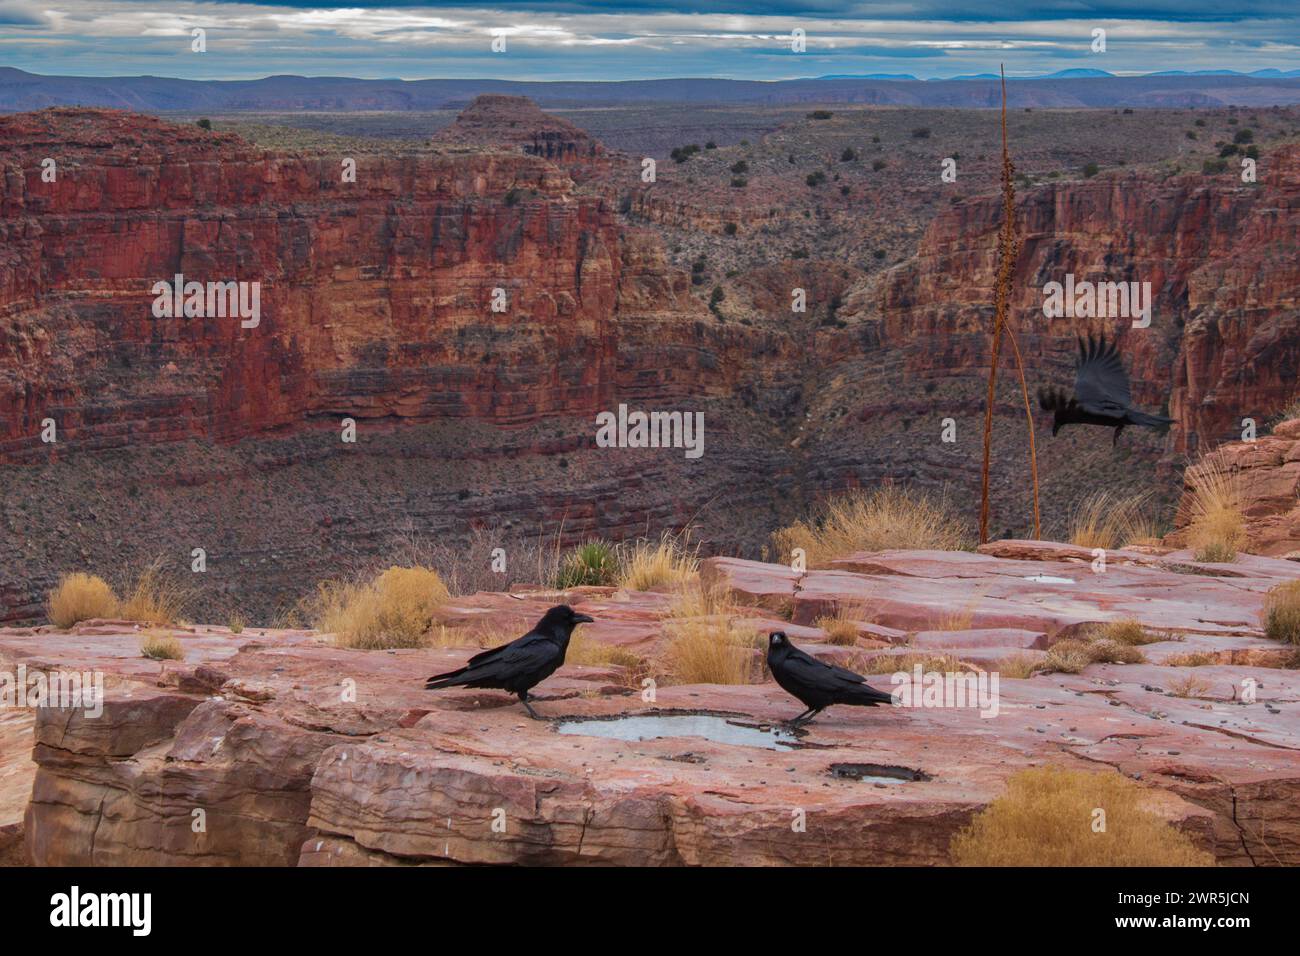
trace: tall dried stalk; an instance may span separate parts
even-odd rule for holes
[[[1011,282],[1019,247],[1015,215],[1014,166],[1010,157],[1007,136],[1005,75],[1002,71],[1001,86],[1001,112],[1003,221],[998,240],[998,267],[995,295],[995,315],[983,438],[983,458],[981,476],[980,543],[988,542],[989,490],[993,405],[995,400],[997,371],[1000,358],[1003,331],[1009,336],[1021,386],[1028,424],[1033,498],[1034,537],[1040,537],[1041,531],[1036,449],[1032,414],[1022,360],[1014,332],[1007,324],[1007,316]]]

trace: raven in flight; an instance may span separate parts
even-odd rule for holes
[[[1099,340],[1079,338],[1079,356],[1076,367],[1075,395],[1069,398],[1061,389],[1039,390],[1039,404],[1042,409],[1054,413],[1052,433],[1054,437],[1064,425],[1073,424],[1097,425],[1114,428],[1113,445],[1117,443],[1121,430],[1129,424],[1162,429],[1173,423],[1173,418],[1145,413],[1132,407],[1129,381],[1114,343],[1108,343],[1103,333]]]
[[[502,689],[517,695],[532,718],[541,719],[528,703],[532,698],[529,690],[549,676],[563,664],[571,635],[577,624],[593,622],[593,618],[575,611],[567,605],[551,607],[529,633],[511,642],[475,655],[461,669],[431,677],[426,682],[426,689],[459,687]]]
[[[893,703],[892,695],[876,690],[867,684],[864,677],[850,670],[822,662],[793,646],[783,631],[769,634],[768,665],[777,683],[788,693],[800,700],[808,708],[789,722],[795,725],[807,723],[826,707],[836,704],[867,706]]]

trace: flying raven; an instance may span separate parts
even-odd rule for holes
[[[1080,336],[1074,396],[1068,398],[1062,390],[1051,388],[1038,391],[1041,409],[1054,412],[1052,433],[1054,437],[1064,425],[1077,424],[1097,425],[1114,428],[1113,445],[1117,443],[1121,430],[1130,424],[1162,429],[1173,423],[1173,418],[1145,413],[1132,407],[1129,381],[1114,343],[1108,343],[1104,334],[1097,341],[1090,334],[1086,342]]]
[[[563,664],[571,635],[577,624],[593,622],[593,618],[575,611],[567,605],[551,607],[529,633],[511,642],[475,655],[461,669],[431,677],[426,682],[426,690],[453,687],[489,688],[506,690],[517,695],[532,718],[541,719],[528,703],[532,698],[528,691],[549,676]]]
[[[783,632],[774,632],[769,635],[767,661],[774,678],[784,690],[804,703],[807,709],[790,722],[797,725],[809,722],[822,710],[834,704],[869,706],[892,703],[892,695],[876,690],[867,684],[864,677],[850,670],[822,662],[793,646]]]

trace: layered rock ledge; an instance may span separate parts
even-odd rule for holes
[[[737,731],[764,734],[801,708],[774,684],[659,686],[652,702],[620,667],[568,665],[538,689],[543,721],[530,721],[511,697],[492,691],[425,692],[422,678],[461,663],[473,648],[361,651],[340,648],[313,632],[195,626],[177,630],[185,659],[161,662],[140,658],[135,625],[90,621],[69,632],[45,628],[0,630],[2,668],[103,672],[107,699],[99,719],[72,709],[42,708],[0,722],[6,752],[32,755],[3,765],[4,824],[23,808],[26,848],[37,865],[742,864],[946,864],[950,838],[1022,768],[1046,764],[1117,769],[1150,788],[1151,806],[1227,866],[1300,864],[1300,688],[1287,647],[1263,638],[1258,616],[1266,589],[1297,574],[1294,563],[1244,555],[1232,565],[1195,565],[1185,553],[1112,552],[1104,575],[1092,572],[1089,551],[1038,542],[999,542],[976,553],[890,552],[850,556],[833,569],[797,574],[779,566],[728,559],[706,561],[706,579],[727,582],[756,632],[780,626],[816,655],[947,654],[992,673],[1011,654],[1034,655],[1089,623],[1131,616],[1170,639],[1142,647],[1147,663],[1090,666],[1082,673],[1000,679],[997,716],[955,707],[832,708],[781,749],[681,735],[629,742],[560,730],[559,718],[708,714],[728,719]],[[562,596],[596,619],[587,636],[650,657],[662,645],[665,594],[590,590],[474,595],[445,608],[450,626],[487,618],[516,633]],[[830,645],[814,621],[842,607],[863,608],[858,649]],[[913,775],[899,784],[858,779],[854,766]],[[1201,688],[1176,697],[1175,682],[1195,673]],[[1213,660],[1197,668],[1174,665],[1193,651]],[[870,679],[888,691],[889,675]]]

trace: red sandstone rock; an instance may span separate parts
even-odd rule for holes
[[[1025,584],[1026,566],[1047,576],[1091,574],[1059,548],[1017,543],[1018,558],[923,551],[852,557],[868,570],[807,572],[724,559],[706,561],[706,577],[733,582],[737,598],[784,603],[798,619],[883,585],[890,600],[873,606],[885,622],[921,620],[979,593],[976,611],[990,617],[1034,619],[1041,629],[922,631],[909,645],[876,652],[818,644],[811,629],[802,640],[811,651],[852,663],[851,654],[951,654],[994,672],[1000,655],[1034,655],[1041,634],[1072,623],[1128,615],[1182,638],[1145,646],[1146,665],[1094,665],[1081,674],[1002,679],[997,717],[959,708],[835,708],[818,717],[793,750],[779,751],[685,735],[630,742],[557,732],[553,722],[528,720],[505,694],[489,691],[424,692],[422,679],[465,660],[470,648],[351,652],[301,632],[270,631],[254,638],[201,627],[179,632],[184,662],[141,662],[136,631],[102,621],[73,634],[49,628],[0,630],[0,665],[103,668],[110,680],[105,717],[97,722],[59,709],[36,713],[35,777],[24,836],[37,863],[388,865],[461,863],[752,864],[945,863],[950,837],[1020,769],[1048,762],[1084,767],[1115,766],[1149,787],[1153,807],[1227,865],[1300,863],[1300,765],[1294,672],[1266,666],[1277,645],[1260,637],[1257,610],[1280,562],[1255,558],[1238,578],[1223,578],[1131,564],[1067,585]],[[540,687],[539,709],[552,718],[709,711],[761,730],[800,709],[776,685],[659,687],[653,703],[626,689],[614,668],[567,666]],[[599,619],[588,635],[654,653],[662,644],[662,595],[590,594],[580,605]],[[477,607],[535,615],[555,594],[460,598],[447,612],[468,621]],[[931,779],[877,786],[831,774],[839,763],[885,764],[923,771]],[[1214,653],[1219,663],[1197,669],[1158,663],[1189,651]],[[1205,678],[1204,689],[1184,698],[1170,695],[1173,681],[1189,674]],[[747,616],[763,627],[778,623],[755,607]],[[191,831],[194,810],[205,811],[206,833]],[[1183,606],[1160,596],[1176,588],[1189,593]],[[24,787],[6,786],[7,816]],[[1256,683],[1255,702],[1241,700],[1247,678]],[[796,810],[808,820],[805,833],[789,826]],[[883,674],[869,680],[887,691],[893,679]]]

